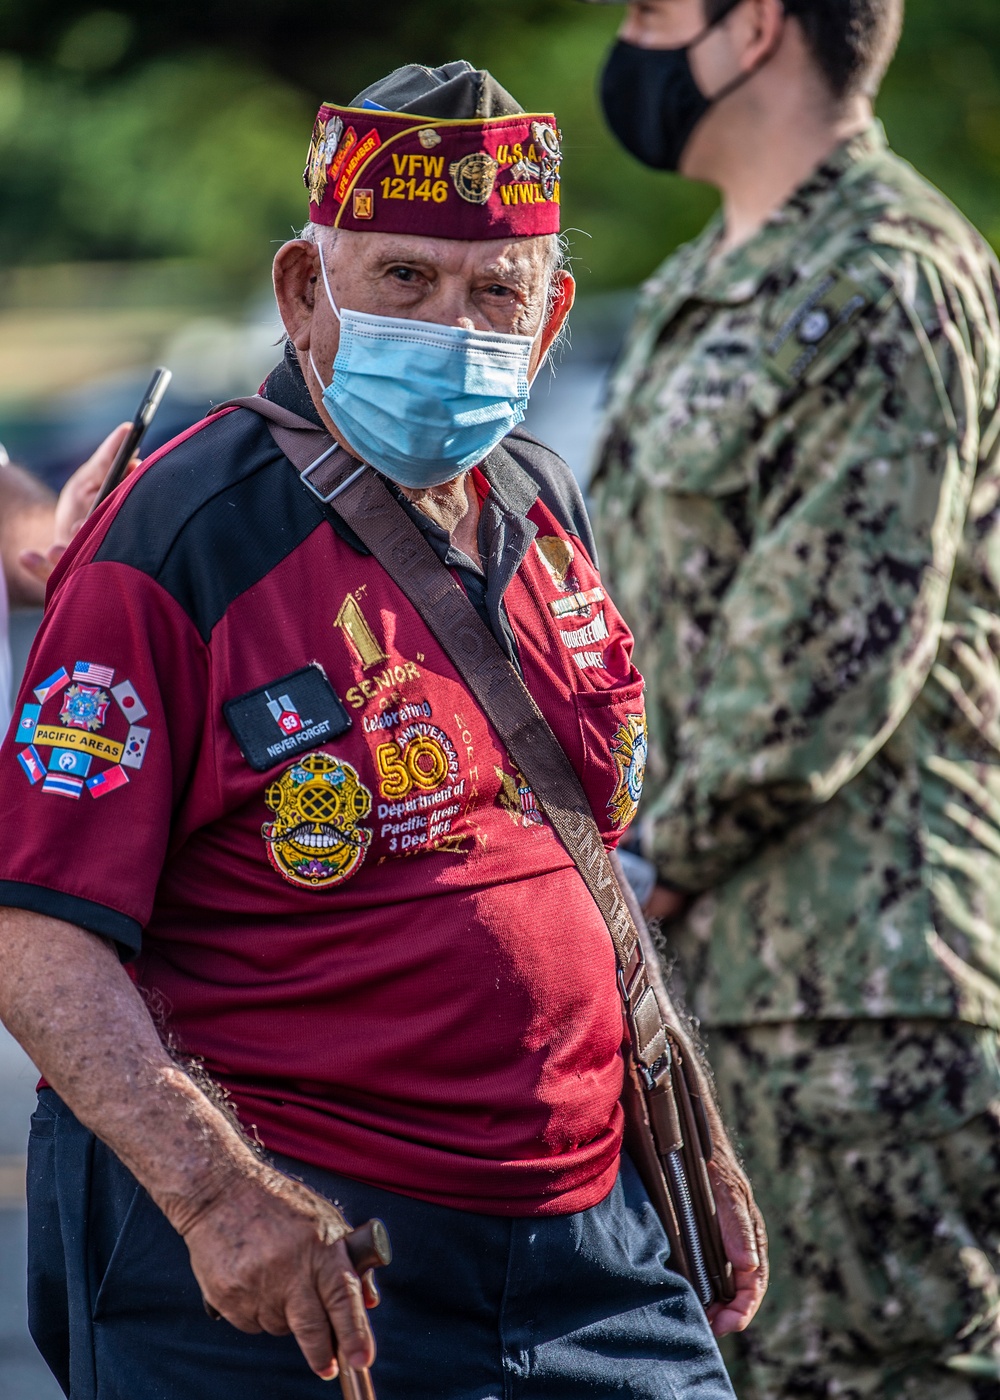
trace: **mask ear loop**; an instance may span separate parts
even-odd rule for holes
[[[333,297],[325,262],[322,247],[317,245],[320,268],[326,295],[331,308],[338,321],[342,321],[341,313]],[[315,377],[324,393],[327,387],[319,373],[313,357],[310,344],[308,355],[309,361]]]
[[[744,73],[739,74],[718,92],[710,97],[705,94],[705,99],[713,107],[740,88],[766,66],[774,56],[781,41],[783,26],[778,38],[773,46],[762,58],[755,67]],[[744,0],[733,0],[685,47],[689,53],[698,46],[741,4]],[[786,19],[788,10],[784,7]]]

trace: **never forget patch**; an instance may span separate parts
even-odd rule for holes
[[[314,662],[298,671],[225,703],[223,713],[245,759],[255,771],[264,772],[292,756],[320,745],[346,732],[352,725],[351,719],[319,664]]]

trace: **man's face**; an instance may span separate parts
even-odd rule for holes
[[[549,242],[543,238],[467,242],[418,236],[340,231],[324,253],[331,292],[339,308],[480,330],[532,336],[535,342],[530,371],[534,373],[570,310],[574,287],[569,274],[560,274],[560,291],[554,311],[549,311]],[[275,261],[275,287],[283,322],[303,361],[310,353],[323,383],[329,383],[339,344],[340,325],[326,295],[319,262],[320,248],[301,240],[283,246]],[[312,375],[305,372],[315,403],[321,408],[321,392]]]

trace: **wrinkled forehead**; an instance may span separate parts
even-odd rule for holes
[[[375,273],[395,265],[414,267],[477,280],[490,275],[506,282],[514,281],[530,287],[535,281],[544,282],[552,268],[552,235],[482,240],[460,240],[412,234],[382,234],[374,232],[337,231],[328,258],[340,268],[354,266],[366,272]]]

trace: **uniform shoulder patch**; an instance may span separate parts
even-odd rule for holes
[[[812,285],[801,303],[785,321],[765,349],[764,362],[767,369],[787,388],[797,387],[813,364],[872,302],[870,294],[856,281],[838,269],[831,269]]]
[[[225,703],[223,713],[245,759],[255,771],[264,772],[291,756],[323,744],[347,731],[353,722],[321,667],[314,663],[293,673]]]

